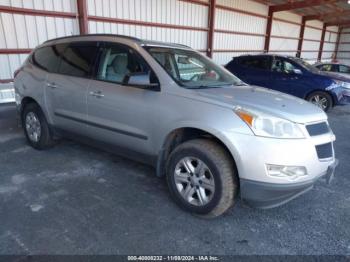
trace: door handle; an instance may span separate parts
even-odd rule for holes
[[[51,82],[53,83],[47,83],[47,86],[52,88],[53,89],[57,88],[58,87],[55,83]]]
[[[104,96],[101,91],[91,91],[89,94],[92,96],[99,98],[105,97]]]

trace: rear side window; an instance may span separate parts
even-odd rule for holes
[[[343,65],[339,65],[339,72],[342,73],[350,73],[350,67],[348,66]]]
[[[321,71],[326,71],[328,72],[335,71],[331,64],[324,64],[318,67]]]
[[[265,70],[270,70],[270,59],[267,57],[250,57],[248,58],[244,58],[240,60],[240,64],[244,66],[249,68],[253,68]]]
[[[46,46],[48,47],[44,47],[40,48],[33,53],[31,60],[32,63],[42,69],[49,72],[56,72],[59,62],[59,56],[57,50],[55,46]]]
[[[97,51],[97,43],[93,43],[87,42],[89,43],[74,43],[69,45],[64,48],[60,48],[61,50],[60,55],[61,61],[59,66],[58,73],[60,74],[78,77],[87,77],[91,76],[92,69],[94,64],[95,58]]]

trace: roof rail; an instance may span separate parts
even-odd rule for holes
[[[112,34],[85,34],[83,35],[74,35],[62,37],[51,39],[44,42],[44,44],[52,42],[58,40],[74,38],[86,37],[97,36],[102,36],[115,37],[119,37],[128,39],[136,41],[142,41],[141,39],[134,37],[124,35]]]

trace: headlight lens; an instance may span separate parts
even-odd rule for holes
[[[266,115],[258,113],[253,113],[249,111],[241,109],[234,110],[238,116],[248,125],[256,136],[269,137],[277,138],[296,139],[304,138],[305,137],[302,131],[298,125],[290,121],[279,118]]]
[[[335,81],[337,85],[347,89],[350,89],[350,83],[348,82],[346,82],[337,80]]]

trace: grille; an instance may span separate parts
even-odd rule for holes
[[[330,131],[328,124],[325,122],[321,122],[323,123],[311,124],[306,126],[306,128],[310,136],[316,136],[329,133]]]
[[[328,144],[317,145],[316,148],[317,154],[319,159],[321,159],[332,158],[333,156],[332,143],[326,143]]]

